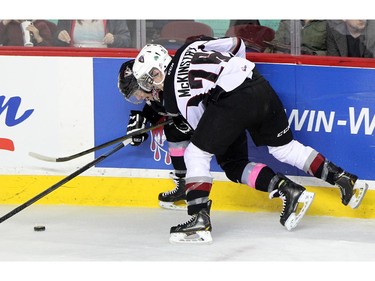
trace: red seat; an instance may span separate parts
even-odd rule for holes
[[[213,37],[214,35],[213,29],[208,25],[203,23],[192,21],[186,21],[180,20],[182,21],[176,21],[170,22],[163,26],[160,33],[160,37],[152,43],[160,44],[167,48],[177,48],[185,43],[186,39],[202,35]]]
[[[256,25],[237,25],[229,27],[225,35],[229,37],[235,37],[233,36],[239,37],[243,39],[247,47],[250,51],[259,52],[263,52],[267,46],[264,41],[268,41],[268,42],[273,40],[275,36],[275,31],[269,27]]]

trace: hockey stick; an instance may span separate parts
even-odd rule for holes
[[[58,158],[46,156],[37,153],[31,152],[29,152],[29,156],[30,156],[37,159],[50,162],[63,162],[72,160],[93,152],[119,142],[122,141],[132,138],[134,136],[148,132],[152,130],[168,124],[170,124],[174,121],[171,119],[168,120],[153,126],[139,130],[130,134],[125,135],[99,145],[78,153],[69,156],[61,157],[56,157]]]
[[[91,162],[87,164],[73,173],[63,179],[37,195],[16,208],[0,218],[0,223],[8,219],[18,213],[24,209],[37,201],[50,193],[63,185],[90,168],[96,164],[97,164],[127,145],[133,141],[129,138],[119,144],[110,151],[100,156]]]

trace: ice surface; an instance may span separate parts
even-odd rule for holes
[[[101,280],[101,273],[106,281],[119,280],[140,280],[143,274],[151,274],[149,278],[156,279],[177,274],[181,271],[188,273],[190,267],[197,267],[214,274],[227,267],[232,268],[224,273],[220,273],[220,277],[243,270],[240,280],[251,280],[253,275],[259,271],[271,278],[273,273],[281,281],[280,270],[287,270],[286,275],[294,275],[292,268],[313,271],[308,273],[310,277],[317,270],[305,268],[317,267],[317,262],[324,267],[329,262],[329,270],[336,281],[340,275],[349,276],[353,271],[353,279],[360,272],[359,268],[370,262],[372,266],[375,261],[375,220],[346,218],[305,216],[297,228],[289,232],[279,224],[279,214],[219,211],[211,210],[213,244],[207,245],[173,245],[168,242],[170,226],[184,222],[189,218],[186,212],[151,208],[97,207],[32,205],[0,224],[0,256],[1,266],[10,271],[10,275],[19,274],[26,268],[28,273],[38,269],[44,272],[54,269],[47,280],[56,280],[65,275],[72,280],[70,273],[83,270],[84,280]],[[17,206],[3,205],[0,209],[0,216],[4,215]],[[37,225],[45,225],[46,231],[36,232],[33,228]],[[137,278],[125,278],[132,271],[137,272]],[[86,275],[95,272],[93,278]],[[112,273],[116,274],[111,278],[107,277]],[[173,267],[177,267],[177,272],[173,271]],[[182,275],[178,280],[184,280]],[[96,272],[101,267],[102,271]]]

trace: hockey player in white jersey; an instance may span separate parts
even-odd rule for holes
[[[140,88],[133,74],[132,68],[134,63],[134,59],[124,62],[121,66],[118,75],[118,89],[127,101],[134,104],[138,104],[145,101],[142,111],[135,110],[131,110],[127,129],[127,133],[131,133],[138,129],[143,129],[148,121],[154,125],[159,122],[163,121],[163,117],[167,115],[163,106],[163,91],[156,89],[150,91]],[[159,206],[166,209],[177,210],[186,210],[185,178],[186,172],[186,168],[183,157],[184,150],[189,143],[190,133],[181,132],[181,127],[178,131],[175,125],[165,125],[164,131],[168,144],[168,148],[174,170],[170,175],[175,184],[175,188],[161,193],[158,196]],[[138,146],[142,143],[147,140],[149,134],[145,134],[133,137],[131,145]],[[214,39],[205,36],[199,36],[196,38],[201,38]],[[192,40],[196,40],[191,36],[187,41]]]
[[[187,169],[186,180],[186,195],[188,207],[188,214],[192,217],[186,222],[170,228],[170,243],[208,243],[212,241],[211,232],[210,210],[212,202],[209,198],[213,180],[210,171],[210,163],[214,154],[230,181],[246,184],[262,192],[268,192],[270,198],[282,198],[283,206],[279,222],[289,230],[295,228],[313,201],[314,194],[285,176],[275,172],[265,164],[250,162],[248,158],[248,149],[246,131],[248,131],[257,146],[265,145],[273,156],[280,161],[296,167],[309,174],[339,187],[343,204],[354,208],[358,207],[366,191],[366,187],[357,183],[357,176],[350,174],[334,164],[314,149],[304,145],[293,138],[283,106],[274,90],[255,68],[255,64],[245,58],[245,45],[240,38],[222,38],[208,41],[201,40],[182,46],[172,58],[163,46],[150,44],[145,46],[136,57],[132,70],[141,88],[149,91],[156,88],[164,91],[164,104],[167,113],[179,120],[184,131],[190,127],[192,132],[191,143],[185,148],[184,157]]]

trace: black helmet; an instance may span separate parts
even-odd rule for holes
[[[123,94],[125,98],[128,98],[133,89],[138,86],[133,74],[132,69],[134,63],[134,59],[124,62],[121,66],[118,75],[118,87],[121,93]]]
[[[123,63],[120,68],[118,76],[118,88],[127,101],[134,103],[140,103],[143,101],[141,100],[137,100],[134,98],[134,94],[137,90],[141,90],[137,82],[137,80],[134,76],[132,70],[134,62],[134,58]]]

